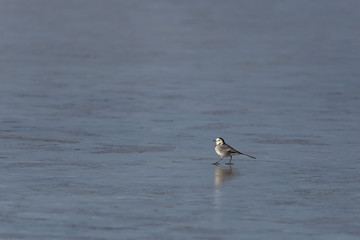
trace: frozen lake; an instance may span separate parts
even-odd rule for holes
[[[360,27],[359,0],[286,1],[275,0],[243,1],[165,1],[93,1],[0,0],[0,239],[85,239],[89,240],[118,239],[360,239]],[[234,156],[232,167],[225,165],[226,158],[218,167],[210,164],[218,160],[212,140],[221,136],[233,147],[258,159]]]

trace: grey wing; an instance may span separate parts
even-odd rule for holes
[[[222,146],[222,151],[226,152],[228,154],[226,155],[237,154],[242,155],[255,159],[257,158],[254,157],[240,152],[228,145],[222,145],[221,148]]]
[[[240,152],[228,145],[223,145],[221,146],[222,150],[223,151],[229,154],[234,154],[236,153],[241,154]]]

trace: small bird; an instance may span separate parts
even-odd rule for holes
[[[216,153],[222,158],[220,160],[212,164],[214,165],[218,165],[221,160],[225,157],[230,157],[230,162],[225,164],[230,165],[234,164],[232,162],[231,164],[232,156],[235,155],[243,155],[251,158],[256,159],[255,157],[242,153],[233,148],[227,144],[225,142],[222,138],[216,138],[216,139],[212,141],[216,142],[215,149]]]

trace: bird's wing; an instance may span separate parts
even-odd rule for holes
[[[256,159],[255,157],[245,154],[240,152],[228,145],[226,145],[224,146],[223,144],[223,150],[229,154],[238,154],[246,156],[251,158]]]
[[[228,145],[221,145],[223,146],[223,150],[228,153],[231,154],[236,154],[234,153],[242,154],[240,152]]]

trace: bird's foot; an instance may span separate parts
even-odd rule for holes
[[[232,163],[228,162],[230,163],[225,163],[225,165],[233,165],[235,163]]]
[[[216,165],[216,166],[220,164],[217,162],[213,163],[212,164],[212,165]]]

